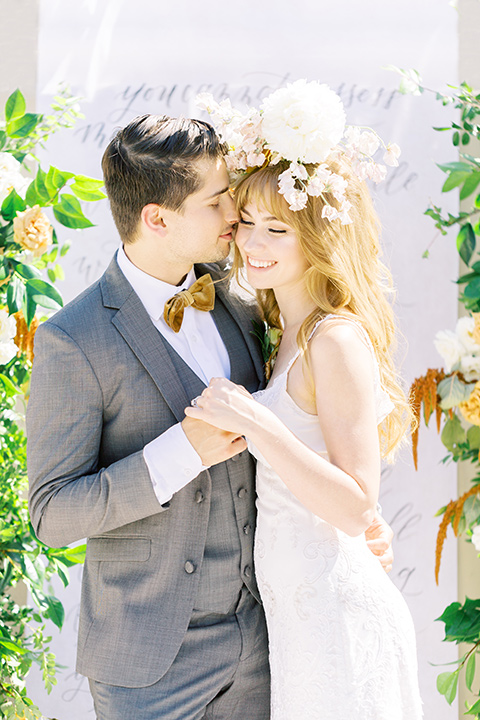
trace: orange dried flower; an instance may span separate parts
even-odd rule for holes
[[[428,369],[425,375],[415,379],[410,390],[410,401],[414,416],[414,423],[412,426],[412,449],[415,469],[418,469],[418,436],[422,404],[424,409],[425,424],[428,425],[432,412],[436,413],[437,430],[440,431],[440,423],[442,411],[439,404],[438,392],[437,388],[439,383],[445,378],[444,370]]]
[[[28,327],[22,311],[18,311],[14,316],[16,321],[17,331],[14,340],[15,343],[19,349],[17,355],[25,353],[29,361],[33,363],[34,355],[33,349],[34,343],[34,336],[39,324],[38,318],[34,317],[29,328]]]
[[[447,532],[448,525],[455,510],[456,501],[450,501],[446,508],[440,524],[439,530],[437,536],[435,556],[435,581],[438,586],[438,581],[441,558],[443,547]]]

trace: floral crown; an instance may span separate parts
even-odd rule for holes
[[[338,95],[326,85],[301,79],[277,90],[264,99],[260,109],[250,108],[244,113],[232,107],[229,98],[218,104],[210,93],[197,94],[196,103],[199,108],[207,111],[221,139],[227,144],[229,149],[225,159],[229,170],[238,176],[253,169],[286,160],[291,166],[279,175],[279,193],[284,196],[292,211],[302,210],[307,204],[308,196],[322,196],[325,203],[321,216],[331,221],[338,219],[344,224],[352,223],[349,213],[351,206],[345,195],[348,182],[343,176],[328,169],[326,159],[343,154],[350,158],[354,172],[362,179],[370,179],[377,183],[385,179],[387,168],[372,159],[381,145],[384,149],[383,161],[388,165],[397,166],[400,149],[396,144],[385,144],[374,131],[354,126],[346,126],[346,117],[342,102]],[[338,202],[338,209],[329,203],[324,193],[330,193]],[[306,166],[314,163],[317,167],[310,173]]]

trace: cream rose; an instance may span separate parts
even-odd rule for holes
[[[346,119],[343,105],[338,95],[326,85],[304,80],[299,80],[276,91],[266,98],[261,106],[263,135],[270,150],[291,161],[301,160],[306,163],[319,163],[325,160],[335,145],[339,143],[344,133]]]
[[[474,338],[475,326],[475,321],[473,317],[469,316],[459,318],[456,325],[456,333],[460,341],[464,347],[467,353],[473,353],[480,352],[480,347]]]
[[[38,205],[17,214],[14,220],[14,238],[15,242],[19,243],[23,249],[33,252],[34,257],[40,257],[48,248],[52,242],[52,228],[48,219]]]
[[[464,349],[456,333],[449,330],[442,330],[436,333],[434,340],[434,344],[436,349],[443,359],[445,363],[445,369],[447,373],[459,362],[463,354]]]

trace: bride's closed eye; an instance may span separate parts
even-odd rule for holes
[[[269,233],[276,234],[284,234],[287,232],[285,229],[267,228]],[[244,219],[245,218],[240,218],[239,223],[240,224],[245,226],[252,227],[255,225],[252,221]]]

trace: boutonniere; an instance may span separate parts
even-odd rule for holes
[[[283,331],[278,328],[269,327],[265,321],[261,322],[253,321],[254,330],[250,332],[259,339],[265,368],[265,372],[266,382],[270,379],[278,352],[279,347]]]

